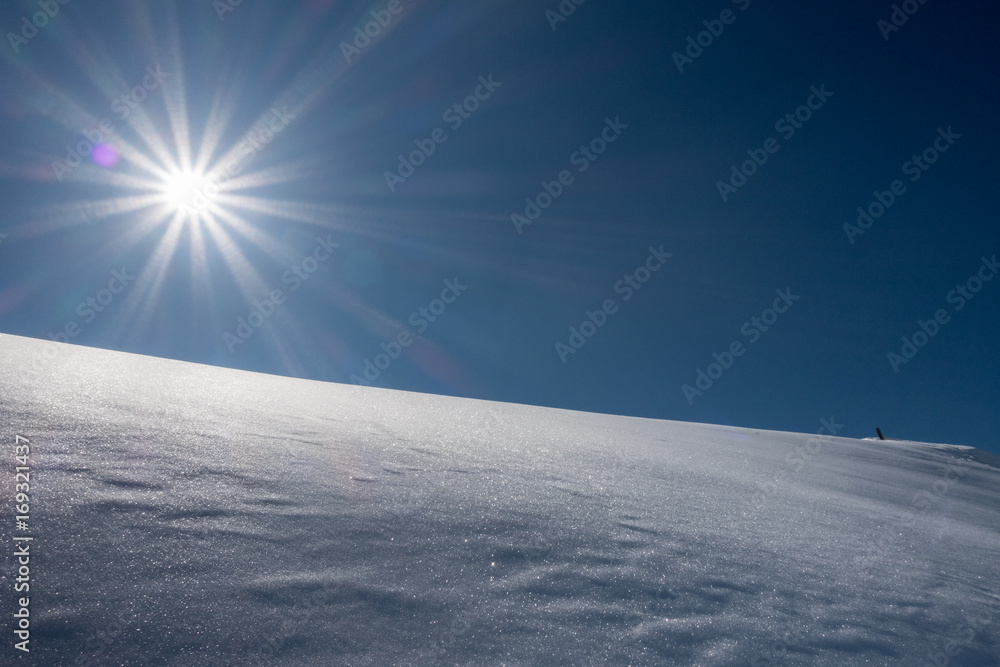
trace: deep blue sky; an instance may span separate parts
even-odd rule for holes
[[[220,19],[212,2],[90,2],[72,2],[15,52],[8,36],[0,46],[0,332],[43,338],[78,323],[73,343],[318,380],[347,382],[405,329],[416,338],[372,384],[376,386],[619,414],[806,432],[833,416],[846,436],[872,436],[877,425],[890,437],[971,445],[999,453],[1000,279],[989,282],[963,307],[948,294],[1000,251],[997,217],[998,7],[928,1],[886,40],[877,24],[893,14],[892,2],[585,2],[553,30],[545,13],[560,2],[442,2],[403,0],[382,33],[348,60],[341,45],[390,2],[244,2]],[[244,168],[267,177],[225,194],[271,201],[250,211],[230,199],[212,219],[173,224],[163,205],[112,212],[91,202],[143,196],[134,178],[151,179],[143,165],[166,166],[151,145],[159,141],[176,157],[178,119],[186,119],[193,153],[214,139],[213,168],[273,106],[295,117]],[[120,162],[108,168],[88,164],[57,180],[52,164],[104,117],[113,121]],[[440,127],[447,138],[415,173],[390,191],[384,173]],[[285,301],[232,354],[223,337],[275,288]],[[551,206],[519,235],[511,217],[566,169],[573,179]],[[843,228],[898,178],[907,190],[852,244]],[[771,137],[779,148],[725,203],[716,185]],[[615,301],[605,325],[564,363],[555,347],[609,298]],[[689,402],[682,388],[738,340],[745,350],[710,388]],[[940,309],[947,323],[896,373],[887,357]],[[674,56],[728,8],[732,22],[680,73]],[[614,286],[661,246],[671,256],[629,300]],[[114,101],[147,78],[147,67],[160,67],[167,77],[123,121]],[[98,294],[121,268],[137,277],[89,322],[77,305]],[[284,272],[313,253],[319,237],[339,246],[297,290]],[[933,145],[940,129],[959,136],[915,183],[903,164]],[[425,329],[410,314],[430,305],[453,279],[468,288]],[[461,125],[443,113],[491,77],[499,85]],[[832,93],[791,136],[775,122],[810,101],[812,86]],[[601,135],[608,119],[619,123],[614,142],[582,172],[578,149]],[[35,2],[7,2],[0,11],[3,33],[22,32],[22,17],[39,11]],[[800,298],[758,337],[753,324],[786,288]]]

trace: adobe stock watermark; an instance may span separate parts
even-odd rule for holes
[[[801,631],[788,631],[780,638],[771,643],[768,649],[753,659],[750,663],[751,667],[768,667],[779,664],[787,657],[790,650],[804,646],[808,640],[808,635]]]
[[[449,136],[444,128],[438,127],[432,131],[427,138],[413,140],[416,148],[406,156],[399,154],[396,171],[384,171],[384,177],[391,193],[395,192],[397,186],[403,183],[436,152],[438,146],[448,140]],[[453,131],[457,131],[480,107],[482,103],[490,99],[503,82],[494,81],[493,74],[486,76],[478,76],[478,83],[470,95],[463,100],[448,107],[442,115],[442,120],[450,126]]]
[[[75,312],[83,321],[70,320],[60,329],[55,332],[48,332],[46,337],[50,340],[61,343],[70,343],[72,339],[81,335],[87,324],[91,324],[110,308],[115,300],[136,280],[136,276],[129,273],[125,266],[118,270],[113,270],[105,286],[83,300],[78,304]],[[23,364],[23,369],[36,377],[50,371],[63,354],[63,347],[47,345]]]
[[[902,516],[900,521],[903,526],[910,527],[914,526],[918,515],[930,512],[949,492],[954,484],[959,482],[966,472],[959,467],[946,464],[942,466],[944,473],[941,479],[934,480],[930,491],[922,491],[914,496],[911,501],[912,511],[908,511]]]
[[[849,241],[853,246],[856,237],[862,235],[893,206],[896,201],[907,192],[907,187],[902,180],[896,179],[890,183],[887,191],[874,191],[875,200],[865,207],[859,206],[857,210],[858,216],[855,224],[845,223],[843,227]],[[952,126],[948,126],[947,130],[939,127],[935,138],[932,143],[918,155],[914,155],[901,166],[903,175],[908,176],[911,183],[917,182],[939,159],[941,155],[949,150],[961,136],[952,130]]]
[[[727,8],[721,11],[718,19],[703,20],[702,25],[707,29],[692,36],[687,36],[686,47],[683,53],[675,51],[672,56],[678,71],[683,74],[685,65],[691,65],[723,34],[727,25],[731,25],[735,22],[738,15],[732,10]],[[739,6],[740,11],[746,11],[750,5],[752,0],[732,0],[732,3]]]
[[[472,624],[462,615],[456,615],[449,627],[445,632],[431,641],[430,645],[421,650],[417,655],[422,661],[418,664],[430,667],[434,667],[450,663],[444,662],[448,654],[459,640],[471,630]],[[454,665],[454,659],[449,662]]]
[[[903,512],[901,516],[893,517],[893,521],[903,527],[909,529],[915,526],[919,516],[929,514],[950,491],[954,485],[959,483],[966,472],[961,467],[947,463],[941,463],[941,469],[943,473],[939,479],[935,479],[928,490],[921,491],[913,496],[910,502],[910,507]],[[873,541],[873,545],[889,550],[898,548],[893,542],[898,534],[898,530],[888,527]]]
[[[15,637],[14,648],[25,653],[30,653],[31,613],[31,543],[35,538],[30,535],[13,535],[12,540],[13,553],[10,562],[15,566],[14,571],[17,575],[13,580],[13,593],[19,593],[25,597],[15,597],[17,611],[12,615],[14,620],[12,624]],[[32,491],[31,484],[31,457],[34,445],[28,438],[15,433],[12,466],[14,474],[11,514],[8,520],[12,520],[12,532],[30,533]]]
[[[234,12],[236,8],[242,4],[244,0],[213,0],[213,6],[220,21],[224,22],[228,13]]]
[[[277,307],[285,303],[287,297],[281,289],[272,289],[262,301],[253,301],[253,307],[245,317],[241,316],[237,318],[234,333],[224,332],[222,338],[230,353],[234,354],[237,346],[246,342],[277,311]],[[341,245],[333,242],[330,234],[325,239],[317,236],[317,242],[310,254],[286,270],[281,279],[282,283],[289,286],[289,292],[295,292],[327,261],[333,256],[334,252]]]
[[[569,327],[569,335],[567,343],[560,340],[555,343],[555,350],[562,363],[566,365],[569,355],[577,353],[607,322],[609,317],[619,312],[619,306],[613,296],[604,300],[595,311],[586,310],[584,319],[580,325]],[[662,244],[657,248],[650,246],[648,255],[643,264],[626,274],[613,285],[611,293],[621,295],[622,302],[627,302],[650,280],[654,273],[659,271],[674,254],[665,252]]]
[[[960,663],[951,661],[960,655],[963,649],[973,644],[977,634],[991,626],[996,620],[996,608],[989,608],[982,616],[977,615],[965,614],[962,623],[952,637],[938,650],[929,652],[919,667],[947,667]]]
[[[934,480],[929,489],[921,491],[912,497],[910,507],[897,521],[905,528],[915,527],[918,516],[930,514],[967,472],[960,466],[942,462],[939,478]],[[966,614],[958,632],[937,651],[932,649],[921,663],[919,667],[947,667],[954,664],[951,659],[957,657],[965,647],[973,643],[977,633],[990,625],[995,619],[995,609],[987,609],[986,615],[980,616]],[[883,541],[888,542],[892,533],[884,530],[883,537],[876,544],[881,547]]]
[[[784,459],[787,467],[783,467],[776,472],[771,482],[761,485],[759,490],[754,494],[753,501],[757,505],[774,493],[795,474],[801,471],[807,463],[811,461],[821,453],[824,445],[823,441],[817,437],[810,437],[804,445],[798,445],[789,450]],[[846,426],[837,423],[835,417],[831,416],[829,420],[823,418],[819,419],[821,425],[816,434],[818,436],[835,436],[843,430]]]
[[[210,198],[220,193],[224,184],[239,174],[285,129],[296,119],[297,115],[288,113],[287,106],[279,110],[273,106],[269,111],[269,118],[256,123],[237,147],[237,156],[220,171],[212,170],[209,182],[191,196],[189,205],[185,207],[190,212],[206,212],[210,206]]]
[[[129,274],[125,266],[118,270],[111,271],[111,277],[106,286],[79,303],[75,311],[86,324],[92,323],[100,313],[104,312],[121,293],[137,278]],[[84,328],[74,320],[70,320],[58,333],[48,333],[48,339],[63,343],[69,343],[71,339],[80,335]]]
[[[763,142],[762,148],[746,150],[749,159],[737,166],[733,164],[727,181],[720,180],[715,184],[724,203],[728,201],[729,197],[737,192],[767,163],[770,156],[778,152],[781,147],[776,138],[770,137]],[[775,130],[787,141],[791,139],[813,116],[815,112],[819,111],[834,94],[826,89],[825,84],[818,86],[811,86],[809,95],[803,105],[779,118],[774,125]]]
[[[62,161],[54,161],[51,166],[58,180],[62,181],[66,175],[82,164],[85,159],[93,155],[96,162],[105,166],[113,166],[117,161],[117,154],[107,148],[106,142],[111,138],[115,130],[114,122],[106,116],[92,129],[83,131],[84,140],[79,141],[75,146],[66,145],[66,158]],[[124,120],[154,91],[160,88],[166,76],[159,65],[153,66],[146,66],[146,75],[139,84],[125,94],[118,97],[111,103],[111,110]],[[104,157],[97,152],[105,149]]]
[[[900,367],[911,360],[939,333],[940,329],[951,321],[951,314],[945,308],[939,308],[928,321],[917,320],[917,330],[910,336],[900,336],[901,346],[897,352],[891,350],[887,355],[888,361],[894,372],[898,374]],[[991,258],[982,257],[980,266],[974,275],[964,282],[958,284],[946,294],[945,299],[947,303],[952,305],[954,313],[963,310],[976,296],[1000,271],[995,253]]]
[[[376,9],[369,12],[371,19],[365,23],[363,27],[359,26],[354,28],[354,38],[349,42],[341,42],[340,48],[348,64],[382,34],[396,18],[405,10],[401,0],[390,0],[383,9]]]
[[[336,584],[326,583],[319,589],[314,591],[307,597],[303,596],[297,599],[292,607],[281,614],[279,630],[266,636],[260,645],[251,647],[248,662],[253,665],[272,665],[285,646],[286,642],[314,621],[315,616],[323,613],[336,598],[339,588]],[[338,644],[343,641],[334,636],[333,641]]]
[[[696,369],[696,379],[694,385],[684,384],[681,389],[690,406],[693,405],[695,396],[703,396],[730,369],[734,366],[736,360],[747,352],[747,347],[739,339],[729,345],[726,352],[712,354],[714,360],[704,370],[700,368]],[[779,289],[774,292],[777,296],[770,308],[764,309],[760,315],[753,317],[741,326],[740,331],[750,344],[756,343],[777,321],[781,315],[787,312],[801,297],[791,293],[790,288],[783,290]]]
[[[554,9],[549,9],[545,11],[545,17],[549,24],[553,32],[556,31],[559,24],[567,21],[575,12],[578,6],[584,4],[587,0],[562,0]]]
[[[37,0],[38,7],[42,10],[31,15],[30,20],[28,16],[22,17],[19,33],[9,32],[7,36],[15,55],[19,53],[21,46],[26,45],[38,34],[40,29],[44,28],[52,19],[60,13],[60,7],[68,4],[73,0]]]
[[[84,667],[102,664],[105,653],[109,650],[124,631],[122,624],[113,621],[102,631],[90,634],[85,641],[85,648],[79,652],[73,663],[75,667]]]
[[[522,214],[514,212],[510,217],[515,229],[519,235],[523,234],[523,228],[534,223],[575,181],[573,174],[569,169],[559,172],[554,180],[550,182],[542,181],[540,190],[536,196],[525,198],[525,207]],[[616,141],[629,126],[620,121],[620,117],[616,116],[614,120],[609,117],[605,119],[605,125],[599,134],[587,144],[581,146],[569,156],[570,165],[576,167],[577,173],[583,173],[607,150],[608,146]]]
[[[416,338],[408,329],[402,328],[393,341],[380,343],[381,352],[375,355],[373,359],[365,359],[361,375],[353,374],[349,378],[352,384],[369,386],[380,377]],[[454,304],[469,287],[460,282],[458,277],[444,281],[444,286],[438,298],[431,300],[427,306],[419,308],[410,315],[407,321],[419,334],[423,334],[446,310],[449,305]]]
[[[928,0],[905,0],[901,3],[892,5],[888,21],[884,19],[879,19],[876,24],[886,42],[889,40],[891,34],[900,30],[908,21],[910,17],[916,14],[919,10]]]

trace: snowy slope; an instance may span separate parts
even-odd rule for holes
[[[6,620],[1,664],[90,665],[995,665],[1000,664],[1000,467],[996,458],[974,449],[896,441],[865,441],[589,414],[280,378],[0,335],[0,441],[4,443],[0,607]],[[13,449],[16,433],[31,440],[31,528],[32,543],[30,655],[13,649]]]

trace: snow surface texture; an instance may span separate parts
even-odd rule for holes
[[[4,443],[2,611],[6,620],[0,664],[181,665],[985,665],[1000,665],[1000,469],[996,458],[975,449],[897,441],[874,442],[571,412],[281,378],[0,335],[0,438]],[[31,655],[13,650],[12,482],[15,433],[32,442]]]

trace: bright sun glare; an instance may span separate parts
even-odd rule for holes
[[[173,211],[186,217],[194,216],[200,213],[208,213],[211,206],[215,201],[215,196],[218,192],[218,187],[206,174],[188,171],[175,172],[165,179],[162,185],[162,190],[164,201]]]

